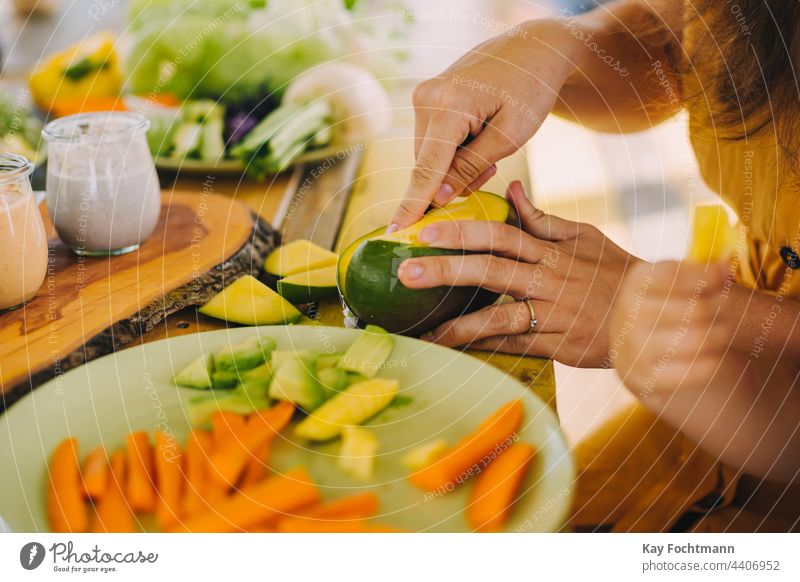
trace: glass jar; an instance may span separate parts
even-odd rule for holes
[[[159,217],[161,203],[159,182],[145,136],[149,126],[148,120],[139,114],[126,112],[99,112],[67,116],[48,123],[43,130],[43,136],[48,145],[47,200],[49,211],[58,235],[76,254],[88,256],[118,255],[133,251],[153,233]]]
[[[33,169],[33,165],[27,158],[14,154],[0,154],[0,275],[0,311],[18,308],[34,296],[43,283],[47,271],[48,255],[48,246],[44,223],[32,190],[29,177]]]

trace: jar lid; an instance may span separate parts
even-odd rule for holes
[[[42,131],[42,136],[47,142],[70,143],[94,143],[119,141],[146,132],[150,126],[150,121],[140,114],[133,112],[115,112],[97,112],[76,114],[60,118],[48,123]]]
[[[0,156],[0,184],[4,184],[10,182],[29,176],[32,172],[34,167],[33,163],[25,157],[20,155],[8,153],[2,153]]]

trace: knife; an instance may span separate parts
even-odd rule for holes
[[[337,242],[342,223],[363,156],[364,147],[360,146],[341,150],[337,155],[321,161],[296,166],[289,183],[284,198],[277,214],[276,226],[281,232],[284,242],[300,239],[306,239],[324,248],[333,250]]]

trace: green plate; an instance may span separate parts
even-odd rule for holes
[[[539,450],[508,523],[508,531],[555,531],[565,523],[570,505],[573,475],[572,458],[552,411],[533,393],[496,368],[459,352],[406,337],[396,337],[397,345],[381,375],[401,380],[401,405],[394,405],[369,421],[382,446],[373,483],[363,484],[338,471],[335,463],[339,442],[310,446],[284,438],[275,445],[270,461],[277,471],[301,464],[306,466],[327,500],[365,489],[373,489],[381,498],[380,522],[412,531],[460,532],[469,530],[463,515],[470,482],[447,494],[431,496],[409,484],[400,458],[410,447],[434,438],[444,438],[450,445],[476,428],[482,420],[508,400],[523,398],[526,414],[520,439],[536,446]],[[126,433],[136,430],[152,431],[169,427],[183,444],[188,431],[185,405],[198,391],[177,388],[170,383],[171,376],[204,352],[217,350],[256,334],[274,337],[280,349],[312,348],[327,352],[345,351],[360,331],[320,326],[267,326],[224,330],[178,337],[124,350],[79,367],[43,385],[11,407],[0,419],[0,514],[15,532],[47,531],[44,501],[47,458],[56,445],[69,434],[78,438],[82,455],[101,443],[111,450],[123,445]]]

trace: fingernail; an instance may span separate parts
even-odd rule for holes
[[[440,233],[440,229],[436,226],[428,226],[421,231],[419,235],[419,240],[425,243],[432,243],[436,241],[439,237]]]
[[[435,340],[435,336],[433,332],[426,332],[426,333],[422,335],[419,339],[423,341],[431,342]]]
[[[391,234],[399,230],[399,228],[400,228],[398,224],[393,222],[393,223],[388,224],[390,225],[386,228],[386,234]]]
[[[416,262],[407,260],[402,263],[401,264],[398,270],[398,277],[410,280],[418,279],[423,274],[423,266]]]
[[[434,198],[434,202],[438,205],[443,205],[447,203],[451,198],[454,192],[454,188],[449,184],[442,184]]]

